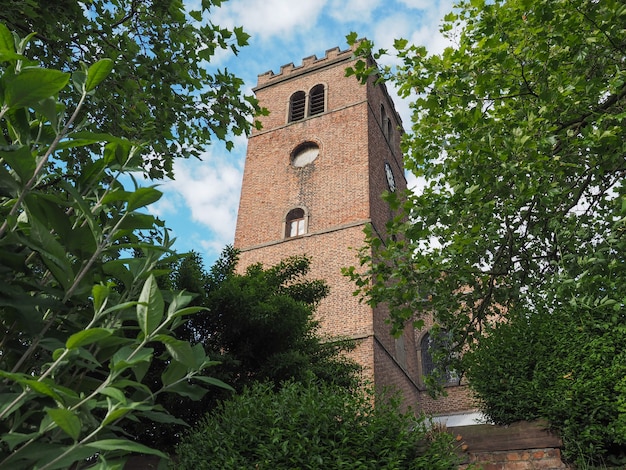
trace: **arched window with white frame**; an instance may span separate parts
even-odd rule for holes
[[[290,210],[287,214],[285,221],[285,238],[297,237],[305,234],[307,229],[306,224],[306,214],[304,209],[298,207]]]

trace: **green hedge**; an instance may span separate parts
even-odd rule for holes
[[[341,388],[327,385],[288,383],[276,393],[271,386],[258,384],[231,400],[225,402],[213,413],[207,416],[196,429],[185,437],[177,448],[176,468],[181,470],[222,469],[351,469],[391,469],[440,470],[457,468],[458,464],[451,435],[430,430],[423,418],[416,419],[411,413],[400,413],[398,399],[379,400],[375,407],[372,393],[355,394]]]
[[[626,390],[624,378],[626,374],[626,331],[622,314],[612,307],[588,309],[565,306],[557,311],[537,313],[529,317],[513,316],[509,322],[498,325],[473,353],[465,358],[469,365],[468,378],[482,402],[485,413],[496,423],[505,424],[520,420],[547,419],[553,428],[559,432],[565,444],[564,454],[568,459],[581,463],[626,464]]]

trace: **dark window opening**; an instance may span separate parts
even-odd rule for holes
[[[433,376],[444,385],[459,385],[460,380],[458,373],[454,370],[446,368],[442,371],[442,365],[439,363],[443,355],[449,354],[450,348],[450,334],[443,330],[438,332],[436,337],[428,333],[423,336],[420,343],[420,349],[422,372],[422,376]]]
[[[305,221],[305,214],[302,208],[291,209],[287,215],[286,220],[286,224],[285,237],[293,237],[305,234],[306,230]]]
[[[387,130],[386,126],[387,120],[387,115],[385,110],[384,105],[381,104],[380,109],[380,125],[383,132],[385,134]]]
[[[303,91],[298,91],[291,95],[290,102],[289,118],[289,122],[296,121],[304,119],[305,113],[305,108],[306,96]]]
[[[319,85],[314,86],[310,93],[309,116],[311,116],[323,113],[325,109],[325,94],[324,85]]]

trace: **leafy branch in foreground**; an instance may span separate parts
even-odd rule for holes
[[[429,315],[452,335],[458,353],[474,350],[478,355],[449,355],[458,371],[475,369],[471,383],[499,422],[505,414],[520,416],[512,409],[494,411],[493,403],[515,407],[526,402],[558,428],[579,440],[587,460],[601,459],[604,452],[624,452],[624,428],[615,425],[615,408],[606,403],[585,414],[577,406],[561,407],[568,395],[587,403],[601,395],[623,404],[623,388],[590,372],[596,364],[609,364],[614,380],[624,372],[624,355],[614,354],[613,346],[620,343],[626,305],[623,293],[625,256],[623,247],[626,162],[626,8],[621,1],[565,0],[461,0],[456,10],[445,17],[441,30],[453,45],[440,54],[430,55],[425,48],[399,39],[395,45],[399,66],[375,70],[366,58],[386,54],[365,40],[360,46],[361,61],[347,72],[363,79],[373,72],[396,85],[402,95],[411,99],[412,127],[403,140],[406,167],[420,179],[420,190],[406,195],[404,202],[390,195],[390,202],[403,210],[399,217],[389,223],[384,241],[369,233],[374,256],[361,252],[365,275],[350,271],[361,293],[373,304],[387,302],[395,330]],[[507,387],[495,387],[495,380],[512,381],[525,366],[558,387],[544,387],[531,380],[533,394],[517,402]],[[587,352],[583,357],[564,353],[556,340],[553,348],[541,349],[546,358],[536,370],[528,360],[529,346],[552,336],[566,338]],[[478,360],[481,348],[510,341],[510,348],[491,348],[493,361],[508,364],[505,369],[483,369]],[[570,372],[579,379],[563,381]],[[583,361],[575,369],[568,369],[575,361]],[[615,431],[594,434],[598,428]],[[568,311],[577,321],[567,321]]]
[[[202,309],[188,306],[191,295],[161,291],[156,285],[157,267],[171,251],[171,243],[160,220],[139,211],[161,196],[155,188],[124,189],[118,178],[138,168],[143,149],[120,137],[77,130],[76,120],[114,66],[108,58],[70,73],[40,67],[24,55],[30,36],[21,39],[0,23],[0,127],[0,310],[0,467],[18,469],[56,469],[97,464],[101,468],[121,463],[130,452],[152,453],[167,458],[161,451],[127,440],[120,427],[121,420],[144,416],[160,422],[180,422],[154,401],[162,393],[186,394],[191,382],[225,386],[222,382],[201,375],[202,370],[213,364],[202,350],[176,338],[172,333],[188,316]],[[152,391],[142,382],[147,368],[155,361],[165,363],[160,387]],[[88,149],[89,157],[69,173],[63,161],[78,148]],[[60,92],[77,94],[75,109],[68,109],[59,98]],[[165,344],[165,353],[157,357],[153,354],[155,343]],[[140,236],[142,231],[151,231],[150,243]]]
[[[202,0],[190,10],[188,2],[152,0],[54,0],[21,0],[6,3],[0,11],[0,21],[24,37],[31,33],[30,55],[50,69],[63,70],[78,70],[81,62],[94,63],[106,56],[116,63],[109,79],[100,85],[102,92],[90,98],[94,106],[82,110],[79,121],[86,130],[106,133],[146,144],[146,151],[137,166],[152,178],[172,177],[175,157],[199,157],[210,142],[222,139],[231,150],[233,135],[245,135],[256,124],[250,117],[262,112],[254,96],[244,94],[244,81],[228,71],[211,67],[210,60],[218,53],[236,53],[248,43],[249,36],[241,27],[225,28],[211,22],[212,11],[220,6],[222,0]],[[89,155],[77,148],[64,160],[69,169]],[[61,101],[67,104],[74,96],[61,91]]]

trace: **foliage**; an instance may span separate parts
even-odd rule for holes
[[[227,148],[233,148],[230,136],[249,132],[251,124],[249,117],[260,110],[254,97],[243,93],[244,82],[226,70],[210,70],[209,61],[224,50],[237,55],[239,48],[246,45],[249,37],[239,26],[230,30],[210,22],[212,9],[220,6],[222,0],[204,0],[197,2],[197,9],[186,11],[184,2],[175,0],[15,0],[5,3],[0,11],[0,21],[24,36],[35,30],[31,50],[37,61],[60,70],[77,70],[81,62],[92,63],[102,58],[111,58],[115,65],[109,80],[101,85],[102,92],[91,98],[94,106],[82,111],[78,121],[89,130],[96,130],[143,143],[147,147],[140,166],[152,177],[172,176],[172,164],[175,157],[199,156],[207,144],[215,137],[226,142]],[[68,165],[72,166],[81,153],[75,150]],[[65,102],[73,97],[61,92]]]
[[[465,357],[470,382],[482,401],[482,409],[496,423],[507,424],[518,420],[547,419],[553,428],[558,430],[565,444],[564,457],[579,463],[600,463],[623,466],[626,461],[626,410],[623,406],[626,396],[623,386],[626,375],[626,355],[623,346],[626,342],[623,308],[626,285],[625,266],[616,264],[606,256],[609,252],[600,248],[594,255],[595,259],[584,262],[590,269],[574,283],[558,278],[554,290],[562,298],[569,298],[569,302],[563,303],[556,309],[542,308],[528,316],[524,310],[515,308],[508,315],[508,321],[495,325],[481,341],[479,346]],[[586,290],[584,283],[611,292],[601,299],[579,295],[578,291]],[[626,237],[622,236],[620,243],[612,248],[626,250]],[[615,281],[606,285],[607,278]]]
[[[540,339],[561,334],[590,354],[573,355],[559,350],[561,342],[545,352],[547,361],[573,368],[574,357],[583,362],[573,372],[592,369],[601,358],[608,358],[621,333],[611,333],[605,328],[590,328],[591,323],[620,325],[625,313],[623,228],[624,178],[626,171],[626,35],[626,7],[621,1],[566,0],[462,0],[455,11],[446,16],[441,29],[454,45],[437,56],[400,38],[395,44],[399,65],[376,70],[364,59],[348,72],[363,79],[373,72],[394,83],[405,97],[412,97],[412,128],[403,141],[406,165],[420,180],[424,188],[403,198],[389,195],[390,203],[402,213],[387,226],[389,236],[383,241],[368,233],[374,256],[362,252],[361,262],[369,269],[362,276],[355,269],[348,272],[371,303],[388,302],[395,331],[412,319],[420,327],[424,315],[434,314],[435,321],[454,336],[456,349],[489,347],[483,336],[494,321],[510,318],[512,324],[494,329],[503,336],[495,342],[515,337],[520,342],[494,352],[493,363],[519,364],[520,374],[531,373],[535,332]],[[586,377],[590,393],[610,386],[602,376],[581,374],[573,382],[562,378],[570,372],[554,365],[543,380],[571,384]],[[484,373],[471,382],[486,402],[505,403],[505,394]],[[586,417],[597,422],[578,422],[581,441],[605,422],[603,416],[616,408],[599,399],[602,408]],[[542,399],[555,404],[558,398],[546,395],[564,389],[530,390],[520,384],[521,400],[536,400],[522,415],[542,406]],[[560,427],[582,417],[575,407],[565,407],[554,424]],[[610,377],[620,373],[624,357],[617,354],[610,362]],[[379,57],[387,51],[373,51],[371,42],[363,41],[359,52]],[[600,441],[623,441],[621,433],[606,430]],[[623,387],[610,393],[623,404]],[[580,329],[566,318],[567,311],[580,321]],[[457,371],[476,365],[460,360]],[[483,376],[489,384],[476,383]]]
[[[160,451],[127,439],[120,427],[123,420],[144,417],[160,422],[181,422],[154,402],[163,392],[199,398],[207,391],[202,384],[226,385],[197,374],[212,363],[202,349],[175,337],[172,331],[200,307],[188,307],[191,295],[161,291],[156,284],[157,267],[171,256],[171,243],[161,221],[140,211],[160,197],[160,192],[150,187],[124,189],[119,177],[137,169],[146,150],[123,138],[82,130],[77,121],[94,98],[115,64],[106,58],[72,72],[40,67],[23,55],[31,37],[21,39],[0,23],[0,331],[0,467],[15,469],[54,469],[95,465],[99,468],[121,468],[125,456],[133,451],[166,456]],[[157,361],[165,366],[158,386],[150,390],[144,382],[145,371]],[[70,173],[65,163],[77,149],[86,148],[90,156]],[[164,354],[154,356],[154,344],[164,344]],[[60,102],[60,93],[72,98]],[[151,235],[145,242],[142,231]],[[64,102],[77,104],[68,108]]]
[[[448,434],[429,430],[424,419],[399,412],[398,399],[380,400],[373,406],[374,398],[370,392],[354,393],[340,387],[325,384],[288,382],[277,393],[271,385],[257,384],[245,390],[243,394],[223,403],[203,420],[196,429],[185,437],[177,449],[176,468],[197,470],[213,468],[230,469],[253,468],[260,470],[278,468],[327,469],[409,469],[418,470],[457,469],[457,458],[453,451],[453,437]]]
[[[242,275],[235,271],[238,261],[238,251],[228,246],[208,273],[204,270],[201,257],[196,252],[181,260],[172,272],[171,281],[175,289],[200,293],[191,304],[207,308],[205,312],[191,317],[174,332],[178,337],[203,347],[208,355],[221,363],[211,370],[211,375],[231,385],[240,393],[244,387],[258,381],[272,383],[277,389],[284,380],[304,381],[309,375],[325,383],[332,383],[347,389],[355,389],[358,381],[359,366],[341,354],[353,348],[352,342],[320,337],[317,333],[318,323],[313,317],[317,303],[327,295],[328,287],[323,281],[306,279],[311,261],[305,257],[289,258],[267,269],[258,264],[251,266]],[[208,394],[198,403],[166,395],[159,402],[176,416],[193,425],[221,401],[230,397],[230,392]],[[145,444],[152,442],[162,449],[173,447],[184,428],[178,425],[156,425],[140,422],[126,428]],[[149,374],[158,388],[162,365],[155,364]]]
[[[339,356],[340,351],[351,348],[350,342],[324,342],[338,338],[320,338],[316,333],[320,324],[313,317],[317,305],[329,292],[325,281],[307,279],[311,260],[304,256],[294,256],[268,268],[256,263],[248,267],[243,275],[234,272],[237,261],[237,252],[227,250],[222,260],[211,273],[207,287],[208,296],[206,305],[213,314],[200,317],[189,325],[198,331],[204,331],[205,344],[214,352],[223,351],[236,366],[230,371],[233,386],[239,390],[252,381],[270,381],[277,385],[284,380],[290,379],[303,380],[309,372],[323,381],[334,382],[347,387],[355,385],[357,366]],[[214,322],[209,329],[199,323],[203,319],[209,319]],[[222,266],[227,266],[228,271],[224,272]]]

